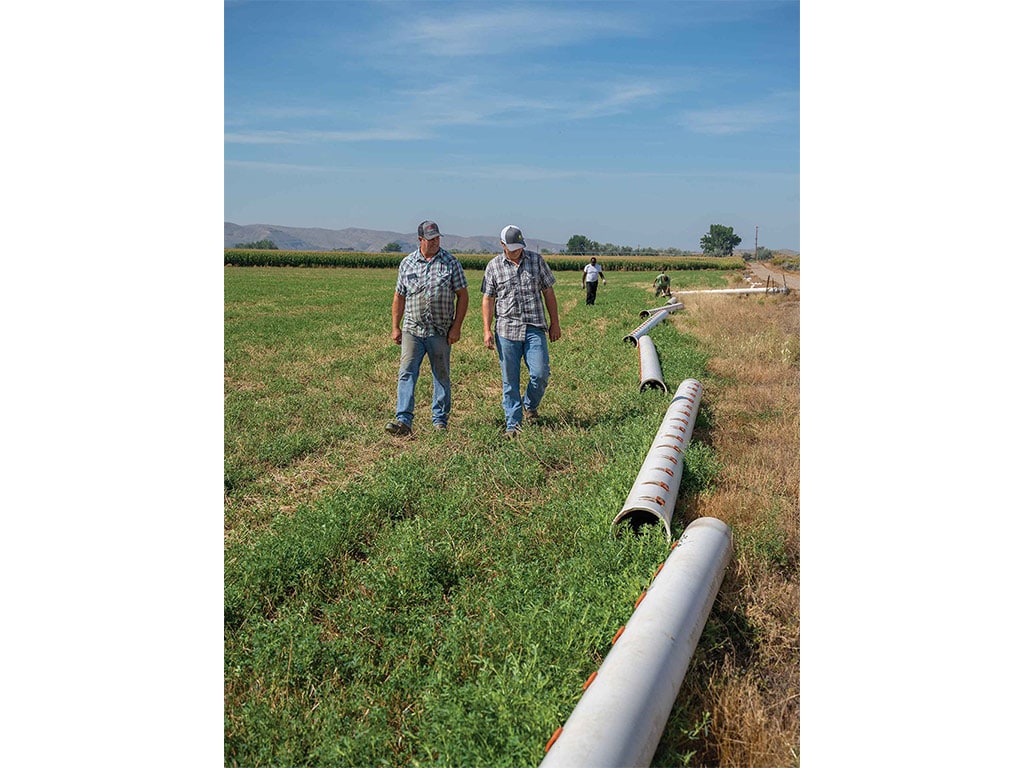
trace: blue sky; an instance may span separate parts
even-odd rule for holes
[[[800,249],[800,3],[700,0],[669,2],[353,2],[228,2],[224,9],[224,214],[227,221],[331,228],[360,227],[410,232],[422,218],[436,219],[444,232],[462,235],[496,234],[507,223],[517,223],[528,237],[561,242],[578,233],[603,243],[697,249],[711,223],[732,226],[747,248],[757,243],[772,248]]]

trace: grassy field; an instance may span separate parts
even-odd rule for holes
[[[637,351],[621,339],[639,324],[638,310],[654,306],[651,272],[611,272],[594,306],[586,306],[578,274],[557,272],[563,339],[551,345],[553,375],[538,421],[517,443],[504,440],[497,357],[483,346],[478,270],[468,270],[471,302],[461,341],[452,349],[453,411],[447,434],[429,429],[430,374],[425,364],[418,387],[413,440],[391,438],[382,427],[393,416],[399,348],[389,340],[393,269],[225,268],[225,764],[230,765],[537,765],[550,734],[563,723],[669,548],[661,531],[616,538],[609,531],[665,412],[671,395],[638,388]],[[701,380],[705,391],[672,525],[675,537],[695,517],[712,514],[732,526],[737,550],[654,759],[655,765],[785,765],[798,763],[799,679],[799,301],[791,297],[697,297],[652,331],[670,393],[688,376]],[[740,282],[738,272],[673,272],[673,288],[723,287]]]

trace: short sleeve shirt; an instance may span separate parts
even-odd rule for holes
[[[524,249],[518,266],[512,262],[502,253],[487,264],[481,286],[482,294],[496,298],[495,309],[497,318],[496,333],[502,337],[514,341],[525,341],[527,326],[537,326],[547,331],[548,327],[542,293],[553,286],[556,281],[550,268],[538,253]]]
[[[596,282],[603,271],[599,264],[592,265],[587,263],[584,268],[585,282]]]
[[[395,292],[406,299],[403,321],[403,330],[420,337],[437,336],[446,336],[453,322],[456,303],[456,291],[467,287],[467,281],[462,267],[458,260],[443,248],[428,262],[418,249],[405,257],[400,264]]]

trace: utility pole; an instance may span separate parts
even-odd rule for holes
[[[758,253],[757,250],[758,230],[758,228],[756,225],[755,227],[755,243],[754,256],[754,260],[757,260]]]

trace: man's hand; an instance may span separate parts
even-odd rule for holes
[[[453,325],[449,330],[447,336],[448,343],[452,345],[459,341],[461,337],[461,328],[457,327]]]
[[[494,338],[492,331],[488,330],[484,330],[484,344],[487,349],[495,349]]]
[[[557,341],[561,336],[560,324],[557,320],[550,322],[549,331],[549,337],[552,342]]]
[[[392,328],[391,338],[396,345],[402,345],[402,328]]]

